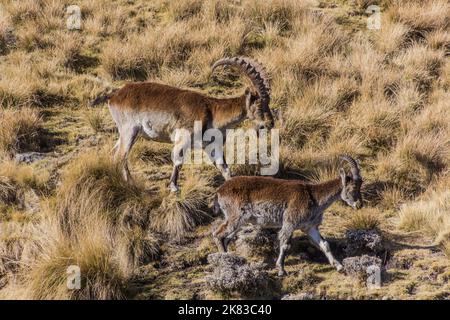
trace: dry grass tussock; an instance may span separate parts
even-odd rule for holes
[[[14,45],[15,40],[15,36],[14,36],[12,24],[10,18],[2,11],[0,14],[0,55],[7,53],[10,48]]]
[[[76,239],[65,236],[61,231],[57,221],[50,217],[37,226],[34,234],[36,238],[32,243],[33,257],[21,268],[16,277],[16,281],[23,287],[24,298],[39,299],[118,299],[126,297],[126,282],[129,276],[120,265],[116,252],[113,248],[111,229],[106,220],[94,209],[89,212],[85,212],[85,217],[88,221],[78,225]],[[68,290],[67,285],[68,278],[67,274],[69,266],[79,266],[81,274],[82,290]]]
[[[444,0],[440,0],[420,1],[413,0],[409,1],[395,1],[388,12],[392,17],[394,21],[398,21],[410,26],[415,36],[423,36],[424,33],[442,28],[448,28],[450,21],[449,17],[450,15],[450,6],[448,2]]]
[[[144,187],[140,181],[137,181],[133,184],[126,183],[123,178],[117,164],[111,161],[111,157],[106,149],[99,152],[89,152],[83,155],[76,161],[67,167],[63,176],[63,183],[59,189],[58,196],[60,200],[57,203],[57,209],[58,215],[61,219],[61,225],[66,226],[69,233],[72,224],[76,224],[81,213],[94,203],[100,206],[99,212],[103,212],[106,218],[113,224],[118,224],[125,222],[145,226],[148,221],[148,217],[152,208],[159,204],[147,194]]]
[[[379,229],[380,225],[381,225],[380,221],[379,212],[376,210],[368,208],[370,209],[363,209],[353,213],[349,214],[344,224],[347,230],[374,230]]]
[[[152,229],[169,234],[173,239],[180,239],[209,217],[206,211],[212,192],[207,179],[199,179],[191,175],[183,184],[184,188],[179,196],[171,194],[150,194],[138,180],[133,184],[126,183],[116,165],[105,150],[84,153],[66,168],[55,199],[50,201],[42,211],[40,221],[31,225],[30,237],[24,238],[11,235],[2,239],[0,248],[8,253],[8,261],[2,261],[2,267],[11,281],[3,292],[6,296],[39,299],[119,299],[128,297],[130,288],[129,281],[136,269],[159,256],[159,238],[152,233]],[[82,278],[82,290],[67,290],[67,268],[73,265],[80,266]],[[7,192],[11,188],[5,188],[2,197],[9,201],[15,195]],[[15,292],[14,285],[18,285],[22,289]],[[161,205],[161,196],[165,197]]]
[[[49,173],[45,170],[37,170],[27,165],[20,165],[10,160],[8,156],[3,158],[0,156],[2,163],[0,167],[0,225],[3,221],[18,220],[24,219],[28,220],[33,217],[28,214],[22,212],[35,207],[39,206],[39,200],[38,196],[42,196],[48,194],[49,190]]]
[[[55,200],[51,201],[40,222],[36,225],[33,235],[33,240],[30,245],[33,251],[33,258],[26,261],[17,273],[16,279],[25,289],[26,297],[37,299],[119,299],[127,296],[127,282],[135,269],[143,263],[152,259],[158,254],[158,240],[147,230],[148,216],[154,205],[150,197],[139,184],[131,185],[126,183],[117,169],[106,154],[101,153],[87,153],[70,165],[70,169],[64,174],[63,181]],[[82,290],[67,290],[67,268],[72,265],[80,266],[82,278]]]
[[[9,153],[22,150],[23,149],[32,149],[37,147],[36,142],[40,140],[37,137],[42,126],[42,119],[40,116],[38,111],[31,108],[25,107],[18,109],[0,109],[0,152],[5,152]]]
[[[0,168],[0,176],[10,181],[17,186],[24,188],[30,188],[39,191],[44,191],[49,181],[50,176],[48,171],[44,169],[36,169],[28,165],[23,164],[19,164],[11,160],[7,157],[1,158],[2,164]]]
[[[207,178],[199,177],[191,172],[189,176],[184,180],[181,186],[180,194],[177,195],[164,190],[165,195],[160,207],[153,214],[151,218],[151,225],[155,230],[166,233],[170,236],[170,238],[176,241],[182,240],[186,236],[188,232],[193,231],[195,227],[202,223],[211,219],[211,217],[208,212],[208,205],[213,195],[213,191]]]

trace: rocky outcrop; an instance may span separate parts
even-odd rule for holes
[[[312,293],[310,292],[301,292],[303,293],[293,294],[289,294],[282,297],[281,300],[315,300],[319,299]]]
[[[19,153],[15,155],[15,161],[19,163],[23,163],[30,164],[36,161],[38,161],[44,159],[46,156],[46,154],[38,152],[26,152],[24,153]]]
[[[235,292],[245,295],[254,295],[265,290],[268,286],[269,280],[267,273],[263,270],[264,264],[248,264],[245,258],[240,257],[229,253],[215,253],[208,256],[208,263],[213,266],[213,272],[206,277],[206,282],[211,290],[229,294]]]
[[[377,254],[383,250],[382,238],[378,231],[374,230],[350,230],[346,232],[345,236],[347,240],[347,243],[344,249],[347,256],[353,256],[365,254]]]
[[[382,277],[383,271],[382,261],[380,258],[366,255],[361,255],[363,256],[358,256],[346,258],[342,262],[344,270],[347,275],[354,276],[370,285],[377,286],[381,286]]]

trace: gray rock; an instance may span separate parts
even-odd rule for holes
[[[36,161],[38,161],[44,159],[46,156],[46,154],[37,152],[27,152],[25,153],[19,153],[15,155],[15,161],[19,163],[23,163],[30,164]]]
[[[317,300],[313,293],[307,292],[301,292],[303,293],[293,294],[289,294],[282,297],[281,300]]]
[[[208,256],[208,263],[213,266],[214,269],[212,273],[206,277],[206,282],[211,290],[226,293],[231,293],[236,292],[245,295],[254,295],[262,292],[268,287],[269,281],[267,273],[263,270],[264,264],[248,264],[245,258],[240,257],[229,253],[215,253]]]
[[[344,270],[347,275],[356,276],[361,280],[366,281],[369,276],[373,275],[374,269],[378,269],[380,272],[380,279],[381,281],[381,276],[383,272],[382,260],[380,258],[366,255],[358,256],[353,257],[345,258],[342,263]]]
[[[347,240],[347,244],[344,250],[347,256],[352,256],[359,255],[367,253],[377,253],[383,250],[382,237],[376,230],[350,230],[346,232],[345,236]]]
[[[365,273],[367,268],[370,266],[375,265],[380,267],[381,269],[382,263],[381,258],[365,255],[360,256],[350,257],[344,259],[343,262],[344,271],[348,274],[352,274],[355,275],[360,273],[363,272]]]

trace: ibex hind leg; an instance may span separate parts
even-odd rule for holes
[[[122,173],[125,181],[131,181],[132,179],[128,166],[128,156],[131,150],[137,139],[140,130],[139,126],[134,126],[122,131],[120,136],[119,145],[116,152],[121,163],[122,169]]]
[[[219,252],[227,252],[227,248],[225,245],[224,241],[225,237],[224,235],[228,226],[228,221],[226,221],[220,225],[213,233],[213,238],[218,248]]]
[[[233,219],[227,218],[225,222],[220,225],[213,234],[214,239],[217,245],[220,252],[227,252],[227,248],[229,243],[240,228],[241,224],[240,219]],[[228,217],[230,215],[224,214]]]
[[[187,152],[191,145],[191,139],[190,135],[181,133],[177,133],[174,139],[174,144],[172,150],[171,156],[173,164],[173,168],[169,183],[169,188],[171,192],[178,192],[179,190],[178,182],[179,174],[181,170],[182,166],[185,161],[185,157]]]
[[[284,222],[283,226],[279,232],[278,236],[279,240],[279,250],[280,250],[278,258],[276,262],[276,264],[278,271],[278,276],[282,276],[286,275],[286,272],[284,268],[284,264],[286,253],[289,248],[291,239],[294,231],[294,227],[290,224]]]

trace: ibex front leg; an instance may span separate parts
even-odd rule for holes
[[[172,155],[172,160],[174,164],[169,184],[169,188],[172,192],[176,192],[179,190],[178,185],[178,181],[179,173],[181,169],[187,150],[190,146],[191,141],[189,135],[181,135],[176,137],[173,148]]]
[[[276,262],[276,266],[278,270],[278,276],[282,276],[286,275],[286,272],[284,268],[284,263],[286,252],[289,249],[290,243],[294,229],[294,228],[291,224],[285,223],[282,227],[278,234],[279,242],[279,250],[280,250],[278,258]]]
[[[176,192],[180,189],[178,187],[178,183],[179,171],[181,170],[182,166],[181,164],[174,164],[172,172],[170,179],[169,186],[170,191],[175,192]]]
[[[219,150],[213,150],[213,152],[207,152],[208,155],[211,161],[221,173],[225,180],[229,180],[231,177],[230,170],[226,162],[225,161],[223,151]]]
[[[315,227],[314,227],[310,229],[309,228],[308,235],[310,239],[313,243],[315,245],[324,253],[332,266],[336,267],[337,270],[340,271],[343,269],[342,265],[335,259],[331,252],[328,242],[323,239],[320,234],[317,228]]]

